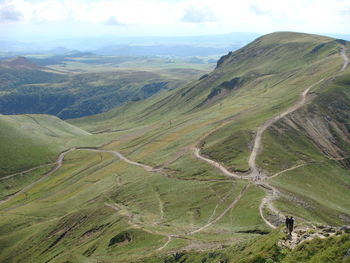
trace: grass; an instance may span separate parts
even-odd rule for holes
[[[41,261],[69,259],[75,262],[84,262],[88,259],[123,262],[127,260],[138,259],[147,255],[153,256],[156,249],[165,243],[167,234],[178,234],[182,235],[207,223],[220,199],[227,197],[217,208],[215,216],[221,213],[238,194],[246,183],[241,182],[182,180],[155,173],[151,173],[117,160],[108,153],[102,154],[78,150],[68,154],[61,169],[23,194],[2,205],[0,209],[6,212],[2,215],[0,232],[1,260],[5,261],[11,258],[16,260],[33,259]],[[192,239],[208,242],[230,238],[218,236],[217,229],[206,230],[203,236],[193,236]],[[107,246],[115,236],[125,231],[132,237],[130,242],[111,246]],[[116,203],[122,208],[119,212],[107,207],[104,203]],[[128,214],[132,215],[132,222],[140,228],[128,224],[129,219]],[[174,240],[172,247],[185,245]],[[22,252],[20,255],[15,252],[20,248]],[[160,206],[164,210],[161,218]],[[247,221],[243,227],[249,228]],[[67,251],[66,247],[75,247]],[[217,226],[225,224],[218,222]]]
[[[48,164],[42,167],[38,167],[38,168],[31,171],[21,173],[16,176],[11,177],[7,178],[5,177],[0,179],[0,198],[2,199],[5,197],[15,193],[20,190],[27,185],[28,185],[37,180],[44,174],[48,172],[52,169],[53,165]]]
[[[206,97],[209,92],[208,87],[212,87],[226,80],[236,72],[237,66],[218,69],[211,75],[201,82],[193,82],[192,87],[162,93],[159,97],[127,105],[121,108],[99,116],[86,118],[72,122],[88,130],[103,129],[118,123],[118,128],[126,128],[151,124],[159,130],[152,130],[157,141],[149,141],[149,132],[138,140],[147,140],[147,150],[157,143],[156,152],[161,153],[155,158],[159,163],[159,158],[164,158],[169,152],[169,143],[173,144],[172,151],[181,151],[181,140],[176,139],[185,135],[187,130],[179,131],[169,127],[169,121],[192,127],[201,121],[204,115],[213,126],[217,121],[235,116],[231,124],[218,130],[206,138],[204,152],[221,161],[232,170],[247,170],[246,161],[249,154],[249,140],[258,125],[292,105],[305,86],[310,85],[325,76],[330,76],[341,64],[337,53],[331,57],[321,57],[319,61],[315,61],[307,67],[302,67],[279,73],[261,74],[246,83],[245,87],[229,94],[219,103],[203,106],[201,110],[194,110]],[[156,135],[157,131],[171,133],[176,132],[177,136],[172,136],[169,142],[164,141]],[[233,138],[235,134],[229,133],[233,129],[239,129],[238,134],[245,133],[243,141],[238,139],[234,142],[227,137]],[[148,154],[141,155],[142,159],[147,155],[150,163],[155,163]],[[128,148],[128,152],[133,149],[129,146],[120,145],[119,149]],[[89,126],[89,121],[94,122],[94,126]],[[159,145],[165,145],[163,152]],[[142,148],[138,145],[137,152]],[[315,45],[310,41],[309,46]],[[252,99],[251,94],[256,94]],[[170,128],[164,131],[165,127]],[[166,105],[168,109],[162,107]],[[165,109],[168,114],[164,114]],[[195,138],[200,139],[200,135]]]
[[[287,254],[275,245],[281,234],[277,231],[262,237],[256,232],[265,232],[267,227],[260,217],[258,207],[265,194],[262,190],[244,180],[230,180],[209,165],[194,158],[191,147],[203,143],[203,152],[221,162],[232,170],[246,170],[253,137],[259,125],[293,105],[302,91],[322,78],[331,78],[341,66],[338,48],[332,39],[288,33],[282,33],[259,39],[247,47],[228,56],[226,61],[207,77],[174,90],[165,90],[143,101],[132,102],[103,114],[68,121],[95,135],[63,137],[64,145],[96,146],[108,142],[101,147],[119,151],[132,160],[155,166],[163,166],[163,172],[149,172],[117,159],[110,154],[77,150],[67,154],[62,167],[51,176],[46,178],[24,193],[1,205],[0,248],[0,261],[75,262],[129,262],[134,261],[157,262],[197,262],[283,262]],[[345,171],[338,162],[328,162],[325,156],[302,128],[295,133],[291,128],[278,123],[263,136],[263,148],[258,157],[258,165],[272,174],[302,162],[315,162],[275,177],[273,182],[284,194],[299,198],[301,203],[310,205],[312,209],[291,203],[289,199],[278,199],[275,204],[279,209],[300,219],[341,225],[349,215],[347,204],[348,197]],[[223,83],[237,77],[244,79],[242,86],[212,101],[207,100],[209,94]],[[333,93],[335,83],[346,75],[345,71],[343,76],[314,87],[311,91],[333,96],[335,102],[347,92]],[[224,244],[235,244],[220,251],[183,253],[179,251],[194,248],[206,250]],[[187,235],[211,222],[222,214],[222,218],[198,233]],[[166,243],[168,235],[178,235],[161,251],[156,250]],[[223,214],[241,192],[241,197],[227,213]],[[332,119],[342,115],[333,106]],[[323,116],[319,108],[314,108],[313,114]],[[310,111],[299,110],[309,116]],[[307,184],[315,182],[310,189]]]
[[[350,262],[350,257],[345,255],[347,255],[348,248],[350,244],[350,235],[345,235],[340,237],[334,237],[328,238],[324,240],[318,239],[312,241],[306,242],[298,247],[297,249],[288,255],[285,261],[286,263],[299,262],[303,262],[314,263],[318,262],[322,263],[331,262]]]
[[[263,149],[258,159],[258,165],[270,174],[299,165],[304,165],[296,169],[284,173],[273,179],[273,184],[288,195],[277,202],[279,209],[288,213],[292,213],[300,217],[300,220],[306,220],[338,225],[349,217],[349,211],[347,207],[348,192],[347,188],[349,184],[346,158],[349,154],[349,148],[347,128],[347,118],[346,113],[349,108],[349,92],[347,87],[350,74],[345,74],[328,85],[316,88],[318,92],[322,92],[311,104],[307,105],[289,117],[280,121],[270,128],[263,136]],[[345,159],[338,161],[331,161],[335,158]]]
[[[208,262],[209,263],[219,262],[242,263],[256,263],[260,262],[267,263],[271,262],[282,263],[304,263],[349,262],[348,249],[350,242],[350,234],[322,239],[317,238],[310,241],[303,242],[293,250],[283,249],[275,245],[282,236],[279,229],[263,237],[258,237],[251,241],[245,242],[225,249],[203,252],[186,252],[178,253],[164,257],[152,257],[143,259],[136,262],[151,263],[165,262],[174,263],[180,262],[187,263],[191,262],[196,263]]]
[[[249,156],[250,151],[249,146],[253,139],[253,133],[249,130],[237,130],[235,125],[226,125],[224,128],[211,134],[204,140],[203,145],[203,154],[207,155],[212,159],[225,163],[230,169],[237,171],[241,171],[243,172],[249,170],[247,156]]]
[[[208,164],[202,161],[197,160],[195,157],[190,154],[186,154],[178,159],[167,167],[171,169],[169,172],[173,177],[185,180],[197,180],[201,181],[210,180],[220,180],[230,182],[230,178],[225,177],[220,174],[217,170]]]
[[[214,65],[209,63],[204,63],[200,64],[191,62],[189,59],[183,58],[165,58],[159,57],[158,58],[134,57],[101,56],[94,56],[75,58],[71,58],[63,63],[50,65],[51,68],[64,71],[79,72],[92,72],[111,71],[120,68],[130,70],[138,70],[142,69],[148,71],[161,71],[165,73],[172,74],[177,70],[181,69],[182,74],[188,74],[187,77],[195,74],[197,75],[212,69]],[[201,59],[208,59],[206,56]]]
[[[59,153],[72,147],[81,146],[98,146],[110,141],[116,136],[116,133],[108,134],[98,134],[92,135],[81,129],[50,115],[0,115],[0,122],[1,126],[0,135],[0,178],[13,174],[26,171],[33,168],[43,165],[48,165],[54,163],[58,157]],[[7,180],[8,184],[17,183]],[[37,174],[41,173],[45,170],[40,170]]]
[[[258,160],[258,165],[271,174],[273,174],[294,166],[305,163],[318,163],[325,160],[325,158],[322,153],[318,150],[317,146],[310,141],[303,131],[294,129],[288,125],[278,124],[265,133],[263,138],[264,146],[263,153]]]
[[[0,176],[6,175],[34,167],[44,163],[53,163],[57,157],[57,153],[69,147],[68,141],[78,136],[87,136],[88,133],[80,129],[62,121],[56,117],[45,115],[14,115],[12,116],[0,115],[1,128],[0,133],[1,146],[0,153]]]
[[[301,207],[298,201],[289,204],[288,210],[292,213],[308,220],[334,225],[342,224],[341,218],[348,218],[349,212],[348,201],[350,196],[348,189],[350,182],[348,177],[349,173],[346,169],[342,168],[334,161],[329,161],[327,162],[312,164],[285,173],[273,179],[273,184],[284,191],[287,191],[288,195],[296,195],[298,199],[305,200],[305,202]],[[278,206],[283,212],[285,210],[281,201]]]

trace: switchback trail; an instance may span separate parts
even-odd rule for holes
[[[228,170],[221,164],[215,161],[205,157],[200,154],[200,147],[196,146],[193,148],[194,154],[197,158],[210,164],[218,169],[227,176],[237,179],[245,179],[258,186],[263,188],[267,194],[259,206],[259,211],[262,218],[266,224],[272,228],[276,228],[276,226],[264,217],[263,209],[266,205],[273,213],[280,215],[281,213],[273,207],[272,201],[279,196],[279,191],[267,182],[267,177],[258,170],[256,163],[256,158],[261,146],[261,139],[265,130],[273,124],[287,115],[297,110],[306,103],[306,97],[311,88],[320,83],[325,79],[322,79],[313,84],[303,91],[296,103],[284,112],[279,115],[272,118],[258,127],[254,141],[254,145],[248,161],[250,170],[249,174],[242,176]],[[48,172],[44,174],[41,178],[8,197],[0,201],[0,205],[14,198],[23,193],[42,181],[46,178],[54,173],[62,166],[65,155],[72,151],[81,150],[95,152],[109,153],[125,162],[139,167],[149,172],[159,172],[163,170],[160,168],[154,168],[150,166],[130,160],[120,153],[116,151],[93,148],[72,148],[61,153],[55,163],[55,166]],[[247,184],[229,206],[219,215],[214,219],[211,217],[205,225],[195,230],[182,235],[160,233],[156,231],[152,231],[142,228],[147,232],[154,233],[168,237],[166,243],[157,250],[162,250],[167,246],[173,238],[183,238],[183,236],[192,235],[201,231],[209,227],[220,220],[222,218],[232,209],[241,198],[250,184]],[[344,63],[340,71],[344,70],[348,67],[349,61],[344,47],[340,53]],[[133,222],[133,216],[129,211],[124,211],[130,225],[136,228],[141,228],[142,226]],[[123,210],[123,208],[114,203],[105,203],[105,205],[117,211]],[[285,170],[274,175],[277,176],[282,173],[303,166],[299,165]],[[21,173],[17,173],[6,177],[8,178]],[[228,121],[224,121],[219,127],[221,127]],[[28,172],[41,166],[23,172]],[[207,136],[218,128],[205,135]]]
[[[227,208],[218,216],[205,225],[201,227],[196,230],[192,231],[186,234],[188,235],[192,235],[196,233],[200,232],[205,229],[209,227],[221,219],[226,215],[228,211],[232,209],[242,197],[247,188],[248,188],[249,184],[247,184],[241,191],[239,194]]]
[[[196,157],[201,160],[206,162],[220,170],[224,175],[232,177],[236,179],[244,179],[249,180],[256,185],[262,187],[265,191],[267,195],[262,201],[259,206],[260,215],[266,224],[272,228],[276,228],[276,226],[265,218],[262,208],[266,207],[280,218],[282,217],[282,213],[273,207],[272,201],[279,197],[280,194],[278,190],[272,186],[267,181],[267,176],[258,170],[256,163],[256,158],[261,147],[261,138],[266,129],[287,115],[297,110],[305,104],[307,95],[309,93],[310,89],[324,81],[324,77],[322,79],[306,88],[300,95],[295,104],[282,113],[268,120],[258,127],[254,141],[253,148],[249,157],[248,163],[250,172],[246,176],[241,176],[229,171],[221,164],[215,161],[205,157],[200,154],[200,148],[196,145],[193,150]],[[344,62],[341,69],[339,71],[344,71],[348,66],[349,60],[343,47],[340,54]],[[301,167],[306,164],[301,164],[272,175],[275,177],[285,172]],[[207,136],[218,129],[217,128],[206,134]],[[203,138],[196,144],[200,145]]]
[[[322,79],[308,87],[307,89],[302,92],[299,98],[295,104],[285,111],[279,115],[276,116],[268,120],[260,126],[258,127],[255,138],[254,143],[253,149],[249,158],[248,162],[251,173],[249,174],[258,175],[259,173],[256,163],[256,158],[259,151],[261,147],[261,141],[262,135],[266,129],[279,120],[283,118],[287,115],[297,110],[302,106],[303,106],[306,100],[306,97],[311,88],[320,83],[325,79]]]
[[[247,184],[241,191],[239,194],[223,212],[214,219],[211,219],[208,223],[201,227],[193,231],[182,234],[167,234],[145,228],[145,226],[138,224],[134,222],[132,213],[129,211],[127,211],[114,202],[112,203],[105,203],[105,205],[117,211],[117,212],[121,212],[124,211],[124,215],[128,218],[128,224],[133,227],[138,229],[142,229],[144,231],[149,233],[154,234],[165,236],[167,237],[167,241],[160,247],[156,250],[159,251],[165,248],[171,241],[174,238],[186,239],[186,236],[189,236],[198,233],[211,226],[217,222],[225,216],[240,200],[245,192],[249,186],[249,184]]]
[[[127,158],[120,153],[116,151],[99,149],[93,148],[87,148],[83,147],[85,148],[71,148],[61,153],[55,163],[55,166],[48,172],[44,174],[41,178],[30,184],[25,187],[19,191],[9,196],[8,196],[4,199],[0,200],[0,205],[11,200],[21,194],[25,192],[43,180],[57,171],[63,164],[63,162],[65,155],[73,151],[77,150],[81,150],[94,152],[109,153],[118,158],[132,165],[134,165],[140,167],[149,172],[157,172],[162,170],[160,169],[156,169],[150,166],[132,161]],[[27,172],[40,167],[36,167],[31,169],[26,171]],[[10,176],[14,176],[18,174],[14,174]]]

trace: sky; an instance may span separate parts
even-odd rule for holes
[[[224,34],[232,32],[252,32],[262,34],[278,31],[292,31],[325,34],[350,34],[350,0],[245,0],[241,1],[231,0],[84,0],[0,0],[0,39],[8,39],[21,41],[28,40],[42,40],[87,37],[112,36],[179,36]]]

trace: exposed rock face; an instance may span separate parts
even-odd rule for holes
[[[343,86],[323,93],[313,99],[309,97],[309,103],[299,110],[290,114],[278,122],[272,125],[269,129],[272,135],[282,140],[280,141],[285,141],[296,134],[304,135],[309,146],[315,147],[319,154],[324,156],[328,159],[338,161],[345,169],[350,169],[349,149],[350,143],[350,131],[348,121],[350,117],[350,100],[349,83],[347,79],[334,82],[334,86],[340,84]],[[303,162],[308,163],[315,161],[311,155],[304,150],[292,151],[296,157]],[[305,142],[297,141],[301,145],[303,142],[304,149],[309,149]],[[267,165],[264,169],[268,169]],[[274,162],[279,162],[279,159]]]
[[[336,235],[342,235],[340,234],[350,233],[350,226],[335,227],[323,225],[316,225],[308,226],[300,225],[295,228],[291,236],[287,235],[277,243],[280,247],[285,248],[293,249],[302,242],[316,238],[321,238],[321,239]]]
[[[227,53],[229,54],[223,56],[218,60],[216,68],[219,68],[232,54],[232,52]]]
[[[328,101],[323,101],[327,98],[322,97],[317,99],[314,104],[308,106],[305,112],[299,112],[290,117],[290,119],[295,125],[304,130],[307,134],[324,154],[331,158],[339,159],[346,156],[346,144],[350,144],[350,136],[347,125],[347,121],[350,110],[350,102],[346,99],[345,94],[340,94],[343,92],[335,90],[333,94],[329,94]]]

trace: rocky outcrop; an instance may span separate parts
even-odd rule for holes
[[[278,242],[278,246],[283,248],[294,249],[298,245],[305,241],[311,240],[317,238],[323,239],[332,236],[346,234],[350,234],[350,226],[335,227],[331,226],[323,225],[312,225],[310,226],[300,225],[296,227],[291,235],[286,234],[286,236]]]

